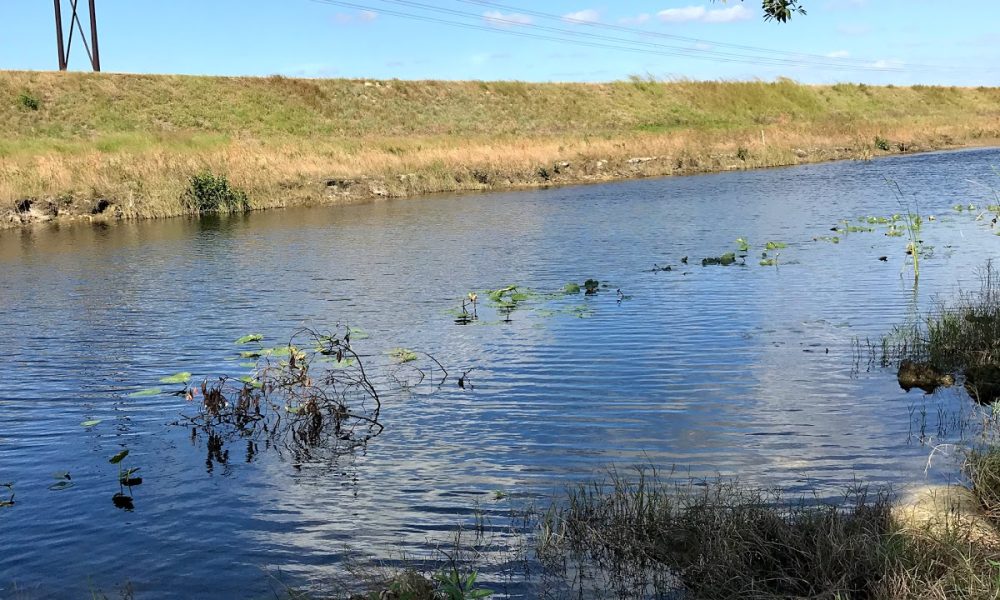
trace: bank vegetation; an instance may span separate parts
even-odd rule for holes
[[[886,87],[846,84],[807,87],[786,79],[773,82],[662,82],[639,78],[603,84],[562,83],[324,80],[30,72],[0,72],[0,227],[63,218],[106,219],[166,217],[203,211],[349,203],[438,192],[505,189],[773,166],[995,143],[1000,137],[1000,88]],[[192,188],[207,181],[227,185],[222,203],[214,205],[192,195]]]

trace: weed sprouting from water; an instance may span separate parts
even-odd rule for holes
[[[942,305],[916,322],[897,327],[890,335],[884,337],[876,344],[871,344],[870,349],[878,363],[884,367],[901,365],[904,361],[927,365],[940,373],[963,374],[975,384],[985,388],[986,383],[995,381],[1000,385],[1000,276],[994,268],[991,260],[979,271],[980,289],[975,292],[962,292],[952,306]]]
[[[259,349],[241,351],[241,357],[256,359],[251,374],[239,378],[223,376],[191,386],[182,394],[197,407],[194,414],[187,415],[178,423],[192,426],[192,435],[202,431],[216,448],[210,448],[210,460],[224,456],[222,445],[226,440],[238,439],[253,443],[264,441],[268,447],[291,452],[301,459],[318,454],[337,456],[364,445],[383,431],[379,421],[382,393],[389,389],[408,389],[424,380],[425,374],[418,362],[419,354],[403,347],[389,351],[385,377],[388,385],[376,385],[363,358],[352,345],[352,337],[363,336],[363,331],[339,326],[335,331],[322,333],[309,329],[302,329],[292,335],[286,345],[264,348],[259,335],[245,336],[241,341],[261,344]],[[428,357],[442,373],[441,384],[448,376],[447,371],[432,357]]]
[[[655,591],[657,596],[667,596],[686,589],[698,598],[816,597],[839,592],[867,597],[878,587],[886,562],[886,549],[883,537],[889,526],[889,504],[887,494],[869,495],[864,487],[851,491],[839,505],[785,502],[779,493],[743,487],[734,482],[720,482],[699,486],[673,486],[662,483],[654,470],[639,469],[632,479],[613,472],[610,480],[579,487],[570,493],[567,508],[548,514],[539,554],[550,566],[568,559],[591,577],[605,578],[617,597],[645,597],[645,591]]]
[[[2,490],[3,496],[0,496],[0,508],[13,506],[15,503],[14,482],[6,482],[4,483],[0,483],[0,490]]]
[[[123,460],[129,455],[129,449],[124,449],[109,458],[108,462],[118,466],[118,475],[119,491],[112,498],[114,505],[118,508],[129,511],[134,510],[134,500],[131,495],[131,487],[142,484],[142,479],[134,476],[140,468],[123,468]],[[129,494],[124,493],[127,486],[129,489]]]
[[[902,190],[896,181],[886,177],[885,181],[893,192],[900,206],[906,214],[902,221],[902,225],[908,239],[906,254],[911,257],[914,275],[914,281],[918,281],[920,272],[919,265],[923,242],[920,238],[920,234],[923,220],[920,214],[917,202],[910,203],[906,201]],[[899,231],[893,229],[889,231]]]
[[[456,315],[455,324],[466,325],[478,320],[478,294],[475,292],[470,292],[462,300],[461,312]]]

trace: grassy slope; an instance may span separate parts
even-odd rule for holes
[[[162,216],[183,213],[180,197],[190,175],[206,168],[229,176],[232,182],[249,190],[254,207],[344,201],[375,196],[398,196],[433,191],[495,188],[784,164],[833,158],[871,156],[876,135],[917,150],[987,142],[1000,138],[1000,88],[895,88],[848,85],[802,86],[789,81],[732,83],[700,82],[657,83],[638,80],[605,84],[534,84],[511,82],[364,81],[0,72],[0,214],[24,198],[54,200],[62,212],[87,212],[96,198],[110,198],[120,216]],[[23,92],[40,100],[40,110],[26,109],[18,99]],[[332,187],[325,184],[328,179],[348,180]]]

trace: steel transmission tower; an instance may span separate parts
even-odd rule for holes
[[[53,0],[54,4],[56,27],[56,36],[59,66],[60,71],[67,70],[75,30],[79,32],[80,38],[94,71],[97,72],[101,71],[95,4],[95,0],[87,0],[89,7],[89,23],[90,27],[89,42],[78,13],[78,4],[80,0],[68,0],[71,11],[71,16],[68,27],[69,34],[64,45],[64,22],[62,14],[62,7],[64,0]]]

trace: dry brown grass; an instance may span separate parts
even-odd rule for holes
[[[773,83],[655,82],[638,80],[605,84],[531,84],[516,82],[381,82],[346,80],[314,80],[0,72],[0,215],[7,210],[7,224],[23,221],[13,206],[27,197],[46,207],[41,215],[88,213],[101,197],[112,201],[110,213],[120,217],[161,217],[185,213],[182,196],[191,175],[206,170],[221,174],[250,194],[252,208],[355,201],[444,191],[485,190],[771,166],[882,154],[873,144],[876,135],[892,142],[892,152],[992,143],[1000,137],[1000,89],[867,87],[850,85],[804,86],[785,80]],[[18,99],[24,93],[38,100],[39,110],[27,109]]]

